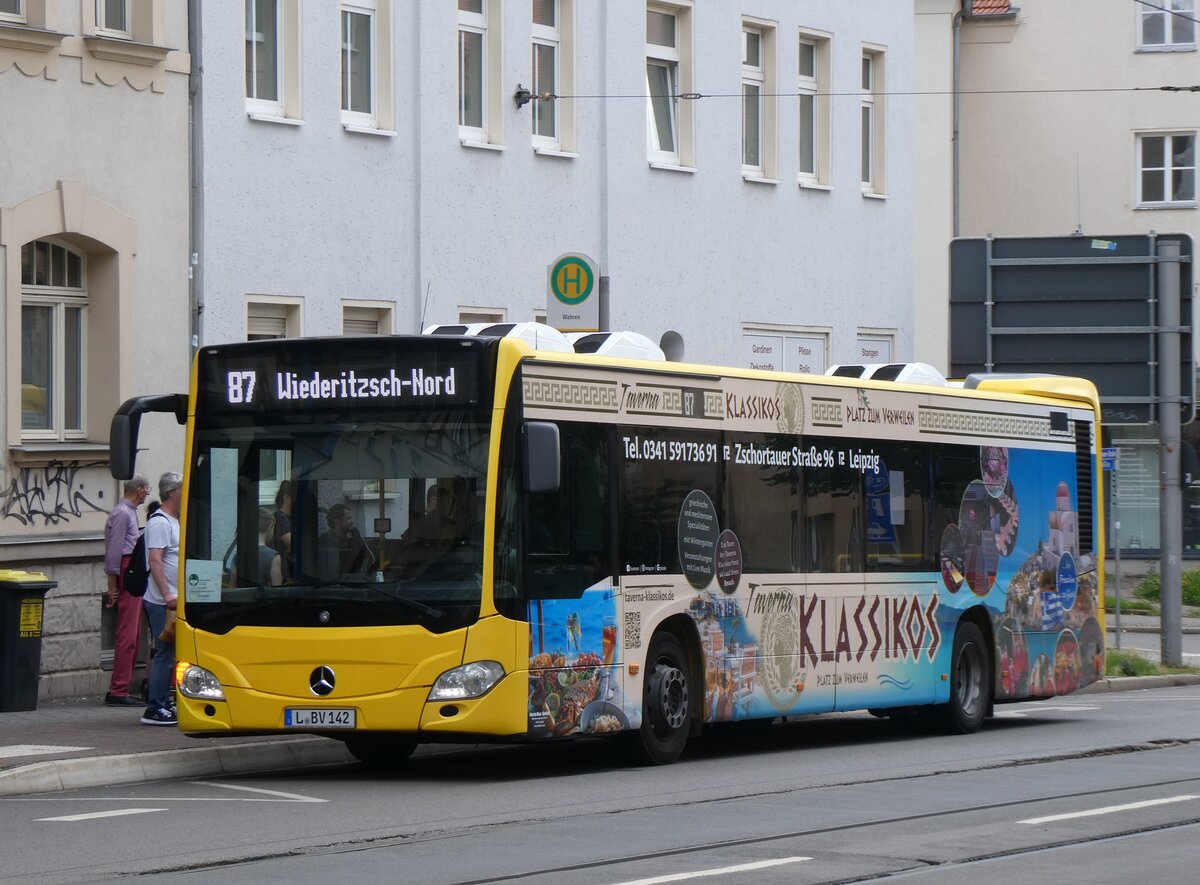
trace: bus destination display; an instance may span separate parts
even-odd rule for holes
[[[239,359],[235,355],[210,361],[204,387],[209,408],[221,411],[239,411],[249,408],[285,411],[354,407],[420,408],[475,405],[479,400],[479,363],[474,354],[394,354],[378,359],[339,360],[336,366],[325,360],[310,360],[305,366],[283,365],[261,353]]]

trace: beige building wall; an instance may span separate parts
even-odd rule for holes
[[[104,693],[108,684],[101,638],[111,616],[103,614],[102,525],[120,493],[108,470],[107,443],[110,418],[121,401],[136,394],[186,389],[189,362],[188,221],[188,37],[186,4],[167,0],[136,0],[127,22],[97,22],[97,4],[83,0],[25,0],[22,16],[0,16],[0,471],[0,567],[44,573],[59,585],[46,596],[39,692],[43,698]],[[139,469],[151,477],[182,466],[183,433],[157,415],[145,424]],[[82,272],[78,279],[40,279],[23,264],[24,247],[37,242],[71,253]],[[35,427],[65,396],[66,377],[76,375],[69,354],[77,354],[82,421],[54,417],[48,429]],[[48,304],[69,306],[51,324],[34,327],[25,311]],[[45,340],[52,340],[50,381],[27,366],[33,348],[46,357]],[[45,332],[80,307],[82,335],[77,344],[67,326]]]
[[[1141,6],[1122,0],[1022,0],[1016,24],[974,24],[964,30],[962,60],[962,236],[1065,236],[1079,229],[1086,235],[1145,233],[1151,231],[1196,233],[1200,225],[1196,207],[1173,209],[1136,208],[1137,164],[1135,133],[1147,130],[1196,130],[1200,123],[1200,100],[1196,93],[1157,92],[1159,85],[1194,85],[1200,75],[1198,53],[1137,51],[1137,24]]]

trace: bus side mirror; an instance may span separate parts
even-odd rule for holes
[[[114,414],[110,427],[109,451],[110,459],[110,473],[116,480],[130,479],[134,473],[141,415],[147,412],[173,412],[179,424],[187,424],[188,396],[184,394],[163,395],[135,397],[128,400]]]
[[[551,422],[530,421],[523,424],[521,432],[521,445],[523,488],[526,493],[545,493],[558,491],[560,486],[560,476],[561,460],[558,426]]]

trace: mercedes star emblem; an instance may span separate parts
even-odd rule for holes
[[[333,670],[326,666],[322,666],[315,669],[310,675],[309,684],[310,688],[314,695],[322,697],[329,695],[334,690],[336,679]]]

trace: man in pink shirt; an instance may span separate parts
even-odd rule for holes
[[[105,523],[105,570],[107,581],[109,605],[116,608],[117,618],[113,668],[110,686],[105,698],[106,706],[142,706],[142,700],[128,695],[136,657],[141,623],[142,600],[131,595],[122,587],[123,573],[138,537],[137,508],[147,499],[150,489],[149,481],[139,473],[124,482],[124,495],[110,513]]]

